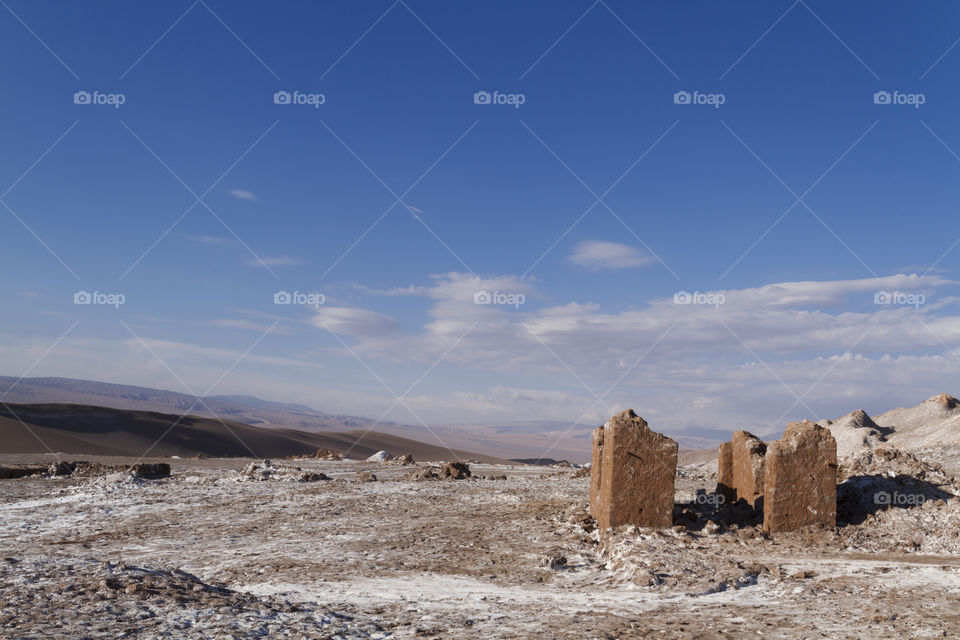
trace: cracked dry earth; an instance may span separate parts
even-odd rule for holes
[[[955,498],[872,514],[861,524],[766,538],[753,526],[654,531],[629,529],[616,532],[601,544],[586,515],[589,477],[575,477],[570,470],[472,465],[474,479],[421,481],[402,479],[412,468],[367,463],[314,461],[275,462],[292,470],[257,482],[238,473],[251,460],[174,460],[172,478],[146,481],[120,473],[91,478],[28,478],[0,481],[0,637],[7,638],[603,638],[919,638],[960,636],[960,506]],[[680,468],[677,499],[693,504],[696,489],[713,490],[716,464]],[[304,483],[294,466],[332,479]],[[378,482],[357,482],[357,470],[374,471]],[[477,476],[507,475],[506,480],[481,479]]]

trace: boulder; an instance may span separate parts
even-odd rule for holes
[[[70,476],[74,471],[77,466],[73,463],[65,461],[59,461],[51,464],[48,471],[49,475],[55,477]]]
[[[169,464],[165,463],[138,463],[131,466],[131,474],[135,477],[149,479],[169,477],[171,474],[171,468]]]
[[[601,530],[622,525],[632,525],[644,527],[665,528],[672,526],[678,447],[677,442],[649,429],[648,424],[631,409],[612,417],[602,428],[602,439],[599,444],[599,464],[592,465],[599,471],[599,484],[591,510]]]
[[[377,482],[377,477],[373,473],[366,471],[357,471],[356,474],[357,481],[363,483],[373,482]]]
[[[466,462],[450,462],[441,468],[439,474],[443,478],[448,478],[456,480],[466,479],[471,477],[471,471]]]
[[[332,479],[324,473],[314,472],[305,472],[300,475],[298,482],[305,483],[327,481]]]
[[[769,533],[793,530],[812,525],[831,527],[836,524],[837,502],[837,444],[829,430],[808,421],[789,423],[782,438],[769,444],[767,448],[764,473],[763,529]]]

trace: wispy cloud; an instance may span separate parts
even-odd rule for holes
[[[233,197],[243,200],[255,200],[256,196],[249,191],[238,189],[234,189],[229,192]]]
[[[231,238],[215,236],[190,236],[189,239],[194,242],[211,245],[220,245],[220,246],[232,244],[236,241]]]
[[[304,263],[299,258],[288,256],[278,256],[274,257],[264,257],[257,259],[251,259],[246,263],[250,266],[263,268],[279,266],[296,266]]]
[[[569,257],[569,261],[580,266],[593,269],[619,269],[640,267],[655,261],[653,257],[645,254],[634,247],[627,245],[613,242],[593,240],[579,243]]]
[[[919,401],[942,390],[943,381],[960,371],[960,358],[944,346],[960,342],[960,317],[945,311],[953,297],[941,290],[958,283],[935,276],[898,275],[857,280],[783,282],[752,288],[709,292],[726,301],[718,306],[677,302],[673,296],[649,300],[645,305],[612,313],[589,301],[545,307],[474,304],[473,291],[522,291],[529,300],[542,299],[528,281],[506,276],[486,280],[466,274],[445,274],[429,285],[398,288],[377,293],[433,299],[428,320],[418,332],[392,330],[398,323],[381,314],[354,309],[340,313],[326,327],[353,338],[352,350],[373,362],[428,363],[477,320],[482,321],[446,357],[444,362],[470,372],[493,372],[507,377],[548,376],[564,392],[582,395],[581,378],[599,393],[637,362],[641,363],[605,402],[613,406],[630,406],[668,423],[671,429],[694,427],[726,428],[735,422],[765,432],[789,419],[835,417],[860,406],[871,410],[892,408],[890,403]],[[925,305],[876,304],[875,295],[889,291],[927,292]],[[822,415],[814,415],[799,403],[783,421],[777,418],[812,384],[814,388],[805,401]],[[587,394],[584,411],[595,401]],[[528,420],[536,410],[515,417]],[[591,410],[608,412],[601,403]]]

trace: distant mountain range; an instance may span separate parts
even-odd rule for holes
[[[585,463],[590,457],[590,427],[581,427],[567,431],[570,425],[558,423],[531,423],[515,426],[480,426],[434,427],[414,426],[353,416],[331,414],[300,404],[274,402],[247,395],[209,396],[201,400],[189,394],[144,387],[56,377],[18,379],[0,376],[0,399],[7,403],[87,405],[132,411],[182,414],[186,412],[201,418],[217,418],[264,429],[278,430],[289,429],[311,433],[337,433],[372,429],[379,434],[390,435],[438,447],[448,447],[506,459],[549,457]]]
[[[42,404],[60,403],[106,407],[125,410],[180,414],[187,412],[196,417],[223,419],[266,429],[286,429],[323,433],[373,429],[378,432],[440,446],[447,446],[508,459],[534,459],[542,457],[580,462],[590,461],[592,425],[575,425],[554,421],[533,421],[508,424],[474,425],[415,426],[390,422],[377,422],[369,418],[328,413],[300,404],[274,402],[247,395],[208,396],[202,400],[188,394],[144,387],[58,377],[25,378],[19,381],[15,377],[0,377],[0,399],[7,403]],[[704,431],[705,437],[666,433],[680,443],[681,448],[691,450],[715,449],[727,436],[721,432]]]
[[[369,428],[375,421],[359,417],[335,415],[316,410],[304,405],[273,402],[246,395],[209,396],[201,400],[193,395],[151,388],[58,377],[36,378],[25,378],[18,383],[16,378],[0,376],[0,396],[5,402],[28,403],[73,403],[143,411],[178,412],[190,411],[192,415],[230,419],[256,426],[313,430]],[[403,426],[388,422],[382,422],[377,427]]]
[[[0,453],[61,453],[71,455],[146,457],[244,457],[267,458],[311,455],[322,449],[338,451],[354,459],[365,459],[380,450],[395,456],[411,453],[419,461],[472,460],[480,462],[505,463],[503,459],[476,453],[439,446],[374,431],[359,431],[314,433],[287,429],[265,429],[230,420],[75,404],[22,404],[5,402],[0,408]]]
[[[269,450],[305,452],[323,447],[341,451],[370,429],[363,447],[355,455],[385,449],[393,453],[405,453],[415,445],[439,457],[448,447],[474,458],[489,457],[500,459],[564,459],[574,462],[589,462],[592,426],[543,421],[495,425],[434,426],[429,428],[324,412],[301,404],[272,402],[248,395],[220,395],[200,399],[188,394],[143,387],[66,378],[26,378],[0,377],[0,398],[6,403],[38,405],[73,404],[78,416],[97,407],[129,412],[130,422],[146,429],[145,438],[151,433],[149,424],[168,423],[187,412],[191,417],[180,422],[200,425],[205,433],[224,434],[222,420],[236,430],[255,429],[247,437],[261,443],[262,455],[280,455]],[[860,409],[833,421],[820,421],[834,432],[841,457],[868,445],[884,442],[909,450],[960,444],[960,401],[945,393],[928,399],[916,407],[895,409],[872,418]],[[668,434],[695,458],[712,459],[719,443],[729,435],[704,431],[714,438]],[[25,432],[21,424],[7,424],[2,433],[0,452],[12,452],[13,434]],[[234,449],[235,442],[224,444],[224,455],[248,455],[245,449]],[[36,440],[18,442],[19,452],[37,448]],[[0,420],[16,421],[4,412]],[[112,413],[110,419],[119,419],[126,414]],[[57,423],[53,428],[66,427],[68,423]],[[147,417],[152,412],[163,417]]]

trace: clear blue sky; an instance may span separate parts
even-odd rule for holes
[[[4,375],[63,375],[203,392],[245,392],[333,411],[432,424],[534,420],[595,421],[619,408],[634,407],[660,429],[771,427],[797,417],[832,417],[861,406],[874,413],[956,388],[960,323],[954,298],[960,158],[959,7],[956,3],[844,2],[430,2],[62,2],[5,0],[0,10],[3,100],[0,104],[0,232],[3,236],[0,341]],[[473,293],[487,289],[526,296],[520,307],[473,304]],[[722,306],[673,304],[677,291],[725,292]],[[273,304],[276,291],[323,293],[322,307]],[[76,291],[122,293],[123,306],[74,305]],[[924,305],[874,305],[875,292],[922,293]],[[274,104],[277,91],[324,94],[322,106]],[[77,91],[122,94],[122,106],[73,103]],[[478,91],[522,94],[523,105],[474,104]],[[675,104],[679,92],[722,95],[723,105]],[[881,90],[924,104],[875,104]],[[404,406],[388,390],[400,395],[415,383]]]

